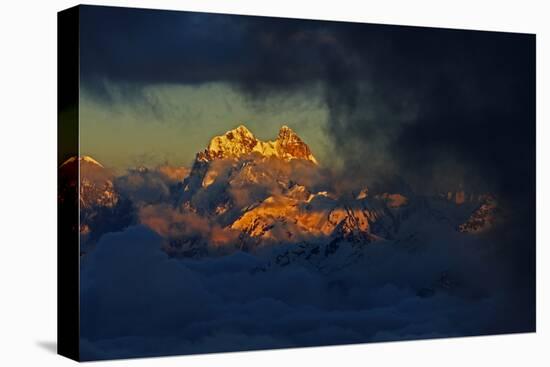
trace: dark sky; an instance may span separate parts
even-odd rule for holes
[[[468,189],[518,195],[534,195],[535,123],[535,35],[472,31],[259,17],[85,6],[81,14],[81,75],[83,88],[94,102],[102,106],[139,101],[145,88],[157,86],[173,86],[199,88],[209,83],[226,86],[254,106],[251,120],[264,119],[277,108],[267,108],[277,98],[301,96],[315,101],[323,117],[316,127],[305,121],[302,129],[307,137],[311,129],[322,130],[324,144],[312,143],[326,159],[325,163],[348,172],[352,168],[357,179],[372,181],[402,177],[414,188],[445,189],[462,185]],[[158,96],[147,101],[154,116],[162,116],[166,107]],[[289,110],[291,119],[301,107],[297,101]],[[300,122],[297,118],[293,127],[300,131]],[[212,105],[213,109],[224,113],[220,106]]]

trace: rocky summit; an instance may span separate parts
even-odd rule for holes
[[[241,125],[236,128],[227,132],[223,135],[217,136],[211,139],[207,149],[197,154],[197,160],[204,161],[210,161],[215,159],[238,158],[253,154],[267,158],[272,157],[282,159],[288,161],[294,159],[300,159],[309,161],[318,164],[310,149],[296,133],[285,124],[281,127],[276,139],[272,141],[263,141],[256,138],[245,126]]]

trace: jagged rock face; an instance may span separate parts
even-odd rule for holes
[[[66,172],[72,172],[71,179],[60,183],[65,187],[60,188],[61,194],[60,201],[66,200],[63,193],[72,188],[76,192],[77,182],[75,177],[80,176],[79,194],[78,198],[80,209],[80,224],[81,244],[85,243],[89,240],[95,241],[104,233],[123,229],[133,221],[133,209],[131,203],[121,198],[113,183],[113,175],[101,164],[89,156],[70,158],[60,166],[61,173]],[[73,201],[77,196],[73,195]]]
[[[317,163],[308,145],[304,143],[300,137],[292,130],[286,126],[282,126],[279,132],[275,145],[277,152],[278,156],[284,159],[302,159],[312,161],[313,163]]]
[[[286,126],[282,126],[276,140],[272,141],[262,141],[256,138],[245,126],[241,125],[235,129],[228,131],[223,135],[214,137],[210,142],[207,149],[197,155],[197,161],[210,161],[217,159],[238,158],[255,153],[263,157],[273,157],[285,160],[300,159],[306,160],[316,164],[317,162],[310,149],[293,130]]]
[[[227,132],[223,135],[212,138],[207,148],[204,152],[200,152],[197,159],[200,160],[208,160],[230,158],[236,158],[250,154],[254,151],[258,151],[260,142],[246,127],[241,125],[235,129]]]
[[[99,162],[88,156],[71,157],[59,167],[62,172],[74,172],[73,176],[70,182],[66,182],[65,185],[74,186],[78,185],[75,179],[78,174],[80,178],[79,198],[80,207],[85,209],[97,206],[113,207],[119,200],[118,196],[114,189],[112,177],[106,169]]]
[[[467,221],[460,225],[459,224],[458,231],[466,233],[477,233],[482,232],[490,228],[494,224],[496,217],[497,206],[497,202],[492,196],[487,196],[483,201],[481,205],[471,214]]]
[[[231,225],[231,229],[238,230],[244,234],[242,247],[248,248],[261,245],[274,244],[334,240],[359,241],[370,242],[369,228],[371,215],[367,209],[358,205],[354,207],[329,198],[322,194],[309,194],[307,200],[303,195],[305,190],[298,185],[282,195],[269,197],[256,206],[249,209]]]
[[[103,180],[99,180],[95,177],[91,178],[81,173],[80,194],[80,198],[81,208],[90,208],[95,206],[108,207],[113,207],[119,202],[119,195],[115,192],[112,180],[108,179]]]

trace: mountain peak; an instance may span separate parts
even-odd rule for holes
[[[302,142],[301,138],[289,127],[287,125],[283,125],[280,129],[277,136],[277,140],[280,141],[289,141],[289,140]]]
[[[104,168],[104,166],[96,160],[89,156],[84,155],[84,156],[81,157],[80,160],[83,161],[97,165],[103,168]]]
[[[72,164],[77,161],[81,163],[83,162],[88,163],[104,168],[104,166],[96,160],[89,156],[85,155],[78,157],[77,156],[73,156],[67,159],[60,167],[64,167],[64,166]]]
[[[311,161],[317,165],[317,162],[312,153],[309,147],[292,129],[285,125],[280,128],[276,142],[277,148],[279,155],[285,158],[292,159],[303,159]]]
[[[234,129],[227,131],[225,134],[212,138],[206,150],[197,154],[197,159],[201,161],[209,161],[214,159],[235,158],[254,153],[257,153],[264,157],[276,157],[288,161],[294,159],[303,159],[317,164],[316,160],[313,156],[310,149],[294,131],[285,124],[280,129],[276,140],[272,141],[262,141],[256,138],[250,130],[242,124]]]
[[[250,131],[250,130],[243,125],[239,125],[237,128],[227,131],[224,135],[216,136],[211,139],[206,152],[210,159],[215,158],[220,158],[220,159],[232,157],[237,157],[251,153],[258,142],[258,141]]]
[[[284,133],[289,132],[294,133],[292,129],[286,125],[282,125],[279,131],[279,135],[284,134]]]
[[[253,135],[250,131],[246,126],[241,124],[236,128],[232,130],[228,131],[228,133],[231,132],[236,132],[241,133],[246,135],[250,135],[253,136]]]

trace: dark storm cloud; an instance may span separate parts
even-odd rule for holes
[[[476,191],[488,190],[504,194],[532,194],[534,190],[535,74],[535,38],[531,35],[375,25],[183,12],[157,11],[101,7],[83,7],[81,21],[81,69],[84,85],[95,90],[97,95],[107,97],[101,81],[110,80],[139,85],[151,83],[177,83],[194,84],[216,81],[231,83],[256,101],[268,95],[302,88],[306,83],[322,82],[329,113],[329,133],[337,157],[363,181],[402,175],[417,190],[447,189],[461,185]]]
[[[337,75],[330,80],[327,95],[331,117],[331,131],[350,166],[364,173],[375,167],[375,174],[401,174],[415,189],[442,190],[462,185],[471,190],[488,190],[502,194],[534,191],[534,40],[533,36],[494,33],[410,28],[401,28],[364,29],[364,39],[358,32],[348,38],[347,49],[360,60],[369,60],[365,67],[370,73],[366,75],[362,69],[343,68],[338,62],[331,68]],[[380,40],[364,47],[364,40],[370,37]],[[510,172],[523,172],[518,177]]]
[[[241,84],[247,87],[298,84],[316,77],[321,67],[312,67],[310,47],[302,48],[308,44],[307,30],[316,24],[311,22],[296,21],[289,27],[276,19],[199,13],[177,12],[101,7],[83,7],[81,19],[81,72],[85,82],[93,83],[95,78],[106,78],[119,81],[143,83],[200,83],[212,81],[227,81]]]

